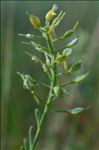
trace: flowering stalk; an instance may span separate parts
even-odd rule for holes
[[[41,35],[32,35],[28,33],[29,34],[19,34],[19,35],[24,37],[30,39],[30,42],[22,42],[31,46],[37,50],[38,52],[43,54],[45,58],[45,62],[44,63],[41,59],[34,55],[27,52],[26,53],[31,59],[33,61],[40,64],[44,72],[47,75],[50,82],[50,85],[37,81],[27,74],[24,74],[17,72],[23,80],[23,87],[27,90],[29,90],[37,104],[40,104],[41,101],[44,105],[44,108],[42,113],[40,112],[39,107],[35,109],[35,116],[37,125],[37,129],[33,140],[32,137],[32,128],[31,126],[29,130],[29,134],[28,138],[24,139],[23,146],[21,146],[20,150],[35,150],[36,147],[39,140],[39,139],[44,122],[46,119],[48,114],[51,109],[52,104],[58,96],[66,96],[70,93],[66,90],[66,86],[69,85],[73,84],[78,83],[87,77],[88,73],[78,76],[69,81],[65,83],[61,83],[60,85],[57,84],[58,76],[60,75],[67,74],[67,73],[72,75],[74,73],[78,71],[81,67],[83,63],[82,61],[78,61],[78,62],[74,64],[69,66],[67,61],[67,57],[72,54],[72,47],[76,45],[80,39],[77,37],[73,39],[62,48],[59,49],[61,50],[56,50],[54,43],[55,42],[63,40],[66,40],[73,35],[76,30],[78,25],[78,20],[72,29],[68,31],[65,32],[62,36],[58,37],[57,36],[55,30],[58,25],[59,25],[65,14],[62,10],[57,16],[55,11],[59,8],[54,4],[51,10],[46,14],[45,19],[45,25],[43,28],[41,25],[40,19],[37,17],[28,13],[29,20],[32,26],[36,29],[40,31]],[[49,92],[48,97],[45,101],[39,97],[35,88],[39,86],[43,86],[47,88],[49,88]],[[76,115],[85,110],[88,108],[77,107],[72,109],[64,110],[60,109],[59,111],[57,110],[52,110],[52,112],[66,112]],[[46,47],[42,46],[39,42],[39,44],[34,42],[32,38],[42,38],[46,43]],[[57,72],[57,68],[59,64],[63,65],[64,71],[65,72]]]

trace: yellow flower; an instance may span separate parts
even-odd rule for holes
[[[68,66],[66,59],[66,56],[64,55],[58,55],[56,58],[56,62],[62,64],[63,64],[65,70],[67,70]]]
[[[30,14],[29,19],[34,28],[39,28],[41,23],[40,22],[39,18],[33,15],[31,15]]]
[[[65,61],[66,60],[66,56],[64,55],[58,55],[56,58],[56,62],[61,63]]]
[[[56,4],[54,4],[51,10],[47,13],[45,17],[47,21],[49,21],[53,19],[53,17],[57,14],[55,12],[58,8]]]

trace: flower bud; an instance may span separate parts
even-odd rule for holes
[[[29,19],[34,28],[39,28],[41,23],[40,22],[39,18],[33,15],[31,15],[30,14]]]
[[[55,12],[58,8],[56,4],[54,4],[51,10],[47,13],[45,17],[47,21],[51,21],[56,14]]]
[[[51,63],[49,58],[46,58],[46,65],[50,67]]]

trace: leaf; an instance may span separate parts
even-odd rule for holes
[[[87,74],[83,74],[77,77],[73,80],[75,82],[73,83],[78,83],[85,79],[89,74],[89,72],[85,73]]]
[[[76,115],[79,114],[84,111],[90,108],[89,107],[89,106],[85,108],[81,107],[77,107],[72,109],[68,109],[68,112],[72,114],[72,115]]]
[[[79,38],[76,38],[74,39],[65,46],[68,48],[70,48],[77,44],[79,40]]]
[[[35,116],[37,124],[37,127],[39,130],[40,126],[40,112],[38,108],[36,108],[35,111]]]
[[[82,61],[80,61],[71,66],[67,72],[72,73],[73,73],[77,71],[81,68],[82,64],[83,64]]]

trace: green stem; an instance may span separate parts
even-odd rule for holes
[[[38,127],[34,138],[33,145],[31,149],[31,150],[35,150],[37,144],[39,139],[40,135],[44,122],[45,121],[47,116],[50,109],[50,107],[52,103],[52,99],[54,95],[53,94],[53,89],[56,83],[56,65],[54,62],[51,69],[51,82],[49,94],[48,98],[43,111],[39,124],[39,129]],[[50,37],[47,39],[49,39],[48,42],[48,47],[50,48],[50,52],[55,56],[55,55],[52,43],[51,42]]]
[[[55,72],[56,68],[55,64],[53,65],[52,76],[52,80],[50,88],[49,95],[47,100],[47,104],[46,102],[45,107],[42,115],[40,120],[39,129],[38,127],[34,138],[33,146],[31,150],[35,150],[35,148],[37,144],[41,131],[44,121],[46,118],[48,114],[50,106],[52,101],[53,95],[53,87],[55,86],[56,78],[56,70]]]
[[[61,84],[60,87],[61,87],[73,84],[76,82],[72,81],[68,81],[68,82]]]

